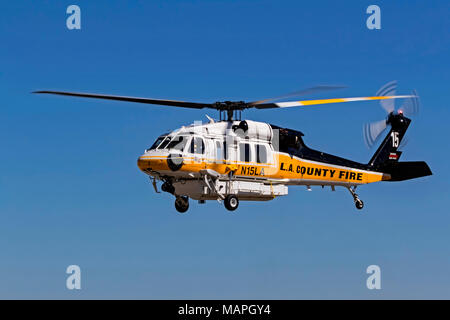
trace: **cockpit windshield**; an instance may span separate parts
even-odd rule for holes
[[[157,138],[157,139],[152,146],[148,149],[146,150],[148,151],[156,149],[173,149],[181,151],[183,151],[188,141],[189,137],[187,136],[177,136],[173,137],[167,135],[163,135]]]
[[[167,135],[163,135],[157,138],[157,139],[149,149],[147,149],[147,151],[155,149],[167,138]]]

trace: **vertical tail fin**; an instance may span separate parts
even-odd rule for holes
[[[391,128],[387,135],[369,162],[369,166],[374,168],[375,170],[398,161],[401,155],[401,152],[397,150],[402,140],[411,121],[410,119],[406,117],[401,113],[395,114],[391,112],[386,120],[386,124],[391,125]]]

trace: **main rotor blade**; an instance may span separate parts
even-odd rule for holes
[[[295,101],[287,102],[271,103],[259,104],[252,106],[258,109],[279,108],[306,106],[326,104],[348,102],[360,101],[379,100],[395,99],[404,98],[409,98],[415,96],[407,95],[400,95],[398,96],[381,96],[363,97],[343,98],[327,99],[313,100]]]
[[[279,96],[272,98],[268,98],[263,100],[255,101],[248,103],[249,105],[253,105],[266,103],[272,101],[278,100],[290,97],[301,96],[302,96],[315,93],[328,91],[340,89],[347,88],[346,86],[328,85],[318,85],[320,86],[316,86],[289,93],[284,95]]]
[[[214,108],[213,105],[205,103],[200,103],[180,101],[156,99],[136,97],[119,96],[87,93],[66,92],[56,91],[36,91],[32,93],[43,94],[52,94],[59,95],[80,97],[101,99],[123,101],[148,104],[161,105],[180,107],[200,109],[205,108]]]

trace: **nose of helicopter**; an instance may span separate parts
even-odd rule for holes
[[[157,171],[164,170],[167,165],[165,159],[166,161],[166,155],[160,154],[154,154],[150,152],[151,153],[146,153],[140,156],[137,161],[137,165],[141,171],[148,173],[151,171]]]
[[[150,164],[148,159],[147,158],[146,160],[144,156],[140,156],[137,161],[137,165],[141,171],[145,171],[148,170]]]

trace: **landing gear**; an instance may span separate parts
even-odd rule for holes
[[[174,194],[175,190],[175,189],[171,183],[166,181],[162,184],[161,189],[162,191],[167,192],[171,194]]]
[[[359,210],[363,209],[364,205],[364,202],[360,199],[359,198],[355,191],[356,190],[356,186],[352,187],[348,187],[349,192],[352,194],[356,208]]]
[[[188,209],[189,207],[189,198],[185,196],[177,196],[175,200],[175,207],[177,211],[181,213],[185,213]]]
[[[230,194],[225,197],[224,202],[225,207],[230,211],[233,211],[237,209],[239,205],[239,201],[237,197],[234,195]]]

